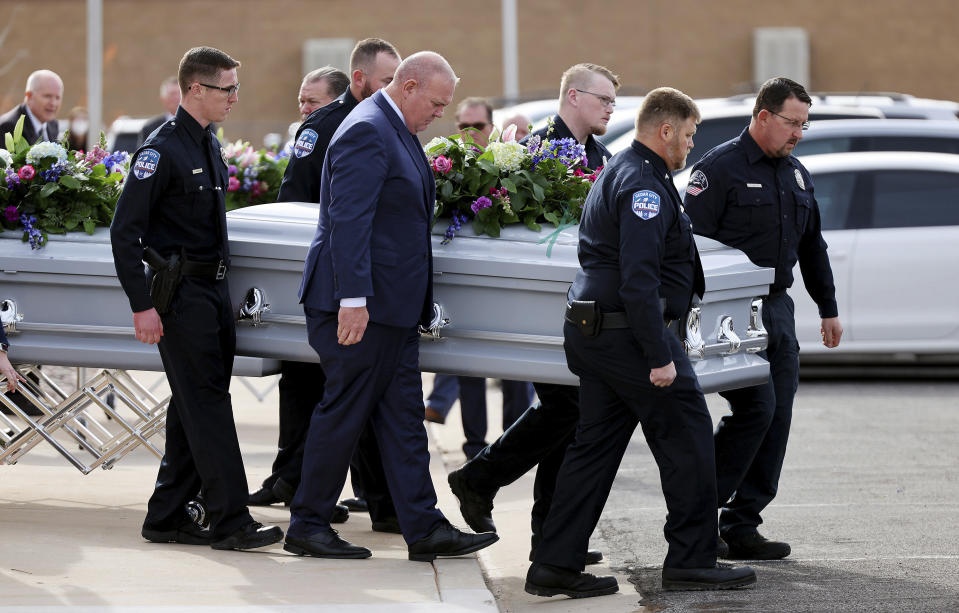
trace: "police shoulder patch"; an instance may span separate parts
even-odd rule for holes
[[[132,169],[134,176],[138,179],[146,179],[150,177],[156,172],[160,158],[160,153],[153,149],[144,149],[138,153]]]
[[[293,148],[293,153],[298,159],[309,155],[313,152],[318,136],[317,132],[311,129],[305,129],[300,134]]]
[[[654,218],[659,214],[661,201],[660,197],[656,192],[649,190],[643,190],[632,193],[632,211],[639,217],[644,220],[648,220]]]
[[[708,188],[708,181],[706,175],[700,170],[696,170],[690,177],[689,181],[686,188],[686,193],[691,195],[696,196]]]

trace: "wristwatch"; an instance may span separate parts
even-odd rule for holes
[[[0,343],[0,352],[4,353],[4,354],[8,352],[9,346],[9,344],[5,342],[1,342],[3,343]]]

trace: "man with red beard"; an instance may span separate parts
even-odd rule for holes
[[[684,204],[696,232],[742,250],[757,265],[775,268],[775,279],[763,304],[762,319],[768,334],[768,348],[762,355],[770,362],[770,379],[762,385],[720,393],[729,403],[731,413],[723,418],[714,432],[720,533],[719,556],[735,559],[782,559],[792,552],[788,543],[768,540],[758,533],[762,511],[775,497],[789,434],[793,399],[798,386],[799,346],[796,338],[793,301],[785,291],[792,285],[794,267],[798,260],[806,288],[820,310],[823,345],[830,348],[838,346],[843,330],[839,321],[833,276],[821,230],[821,219],[809,173],[791,153],[807,128],[811,99],[802,85],[785,78],[773,78],[764,83],[756,99],[750,125],[736,138],[713,149],[693,167]]]

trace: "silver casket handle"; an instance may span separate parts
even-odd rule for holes
[[[450,318],[446,316],[445,308],[441,304],[433,302],[433,314],[430,322],[428,326],[419,325],[419,331],[422,336],[432,339],[437,339],[441,338],[441,329],[450,323]]]
[[[18,311],[16,302],[12,299],[7,299],[0,302],[0,319],[5,330],[9,332],[16,332],[16,323],[23,321],[23,315]]]
[[[256,287],[251,287],[247,292],[242,304],[240,306],[238,316],[238,321],[250,321],[252,326],[256,327],[262,323],[262,318],[264,313],[270,311],[270,304],[267,303],[264,292],[260,289]]]

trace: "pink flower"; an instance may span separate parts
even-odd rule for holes
[[[586,175],[585,174],[580,168],[576,168],[574,171],[574,176],[579,177],[583,177]]]
[[[234,176],[230,176],[228,183],[228,191],[232,192],[238,190],[240,186],[240,181]]]
[[[31,180],[35,175],[35,169],[30,165],[24,165],[19,169],[18,174],[19,177],[24,180]]]
[[[433,168],[438,172],[445,174],[449,172],[452,168],[452,163],[450,159],[442,155],[438,155],[435,159],[433,163]]]
[[[502,142],[515,142],[516,140],[517,124],[510,124],[504,131],[502,137]]]

